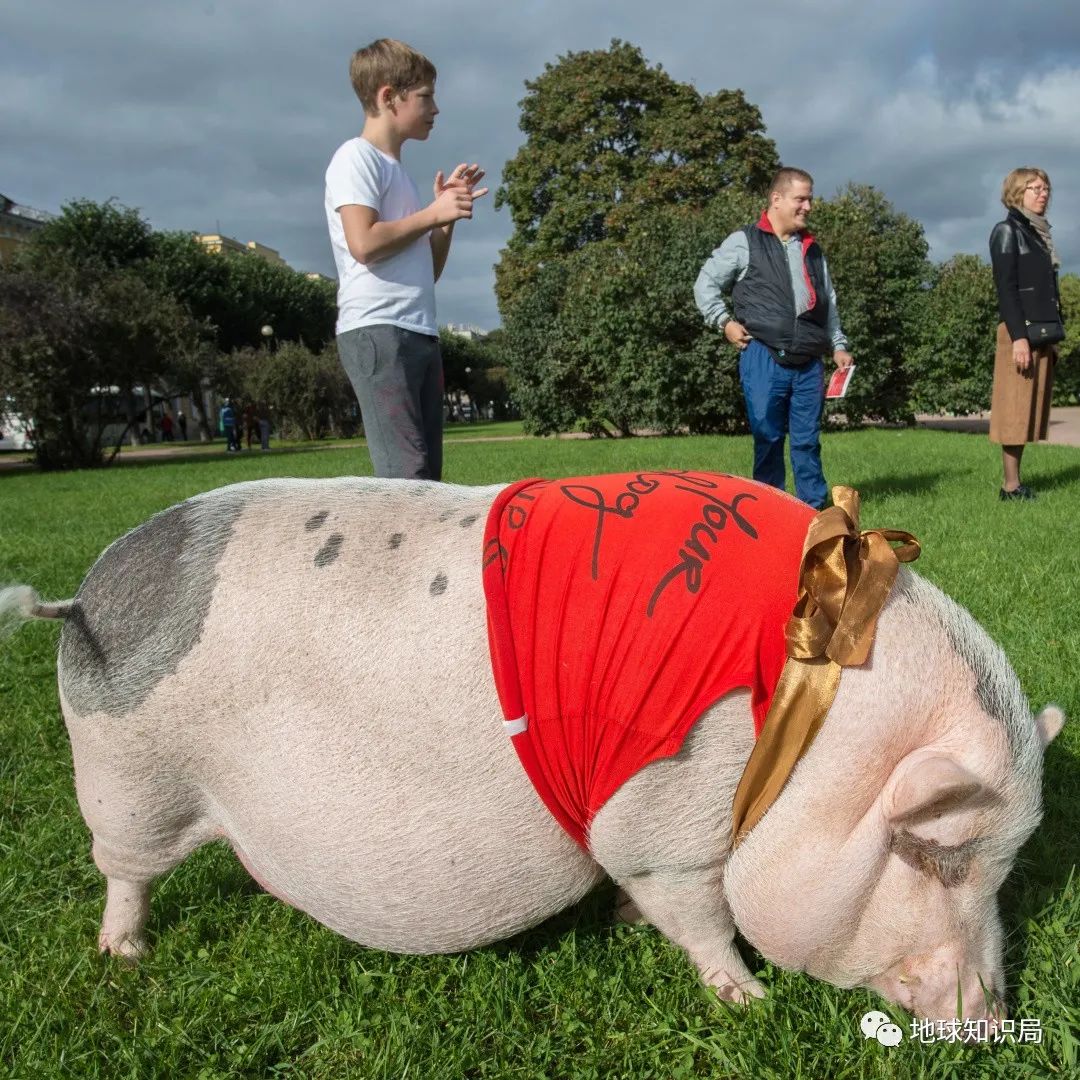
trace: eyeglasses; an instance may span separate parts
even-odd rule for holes
[[[1026,186],[1024,190],[1029,191],[1038,195],[1041,194],[1045,194],[1049,195],[1050,191],[1049,187],[1041,184],[1032,184]]]

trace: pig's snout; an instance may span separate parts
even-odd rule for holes
[[[988,1029],[993,1029],[1007,1015],[998,995],[996,973],[985,971],[981,972],[967,961],[961,949],[947,944],[925,954],[905,958],[892,968],[868,982],[870,987],[919,1017],[932,1020],[986,1020]]]

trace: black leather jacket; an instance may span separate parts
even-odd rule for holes
[[[1011,207],[1006,218],[995,226],[990,236],[990,252],[1000,315],[1013,341],[1027,339],[1027,323],[1051,322],[1062,318],[1058,280],[1049,252],[1024,214]]]

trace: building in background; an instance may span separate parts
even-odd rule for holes
[[[33,234],[55,215],[20,204],[0,193],[0,261],[9,258],[19,246],[29,241]]]
[[[479,340],[485,338],[488,332],[477,326],[465,324],[446,323],[444,329],[448,332],[469,340]]]
[[[276,250],[254,241],[249,241],[245,244],[232,238],[217,233],[211,234],[201,234],[195,233],[195,238],[205,249],[213,253],[222,253],[254,255],[273,265],[288,266],[286,262]]]

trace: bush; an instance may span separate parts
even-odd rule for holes
[[[996,293],[990,266],[974,255],[958,255],[936,269],[932,286],[926,298],[922,331],[907,361],[912,407],[916,412],[969,414],[989,409],[993,373],[996,329],[999,320]]]

